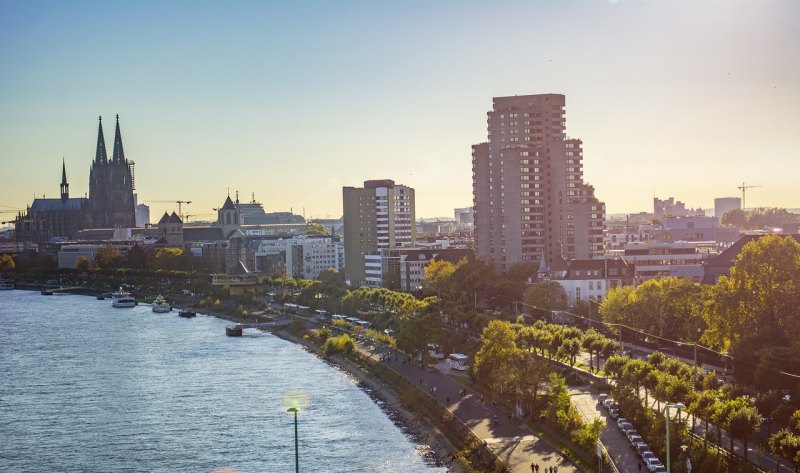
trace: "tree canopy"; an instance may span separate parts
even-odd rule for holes
[[[538,308],[548,310],[563,310],[568,308],[567,297],[566,293],[561,285],[554,281],[540,281],[527,288],[524,293],[524,300],[525,304]]]
[[[600,306],[600,311],[606,323],[621,323],[646,332],[684,341],[697,341],[704,326],[702,315],[702,307],[705,288],[688,278],[667,277],[658,279],[651,279],[634,288],[627,286],[612,288]]]
[[[704,315],[708,328],[703,337],[704,341],[724,349],[750,338],[755,339],[765,345],[786,345],[800,337],[800,244],[789,236],[768,235],[745,245],[732,269],[730,277],[721,277],[712,290],[704,308]]]

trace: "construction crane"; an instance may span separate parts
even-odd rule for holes
[[[13,252],[15,254],[19,251],[18,242],[17,243],[16,225],[23,219],[17,218],[10,221],[6,221],[0,222],[1,225],[10,224],[15,224],[11,227],[13,243],[14,247]]]
[[[192,201],[174,200],[148,200],[145,202],[164,203],[176,203],[178,206],[178,214],[182,221],[183,219],[182,208],[182,204],[187,204],[187,205],[192,203]]]
[[[187,214],[185,215],[186,219],[184,223],[189,223],[189,219],[192,217],[212,217],[215,215],[213,214]]]
[[[747,185],[744,181],[741,186],[737,186],[742,192],[742,210],[746,209],[745,201],[746,189],[761,187],[760,185]]]

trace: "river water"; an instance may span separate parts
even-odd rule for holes
[[[294,422],[286,408],[299,404],[298,430],[301,472],[444,472],[424,459],[427,448],[412,441],[352,378],[299,347],[270,334],[246,331],[241,339],[224,336],[225,321],[202,315],[188,320],[176,314],[153,314],[148,306],[125,309],[113,309],[110,302],[82,296],[43,296],[33,291],[0,291],[0,472],[206,472],[218,469],[246,472],[294,472]]]

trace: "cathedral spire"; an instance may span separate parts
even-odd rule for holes
[[[69,185],[67,181],[66,175],[65,164],[64,158],[62,156],[62,180],[60,188],[61,190],[61,197],[62,201],[66,201],[69,197],[69,190],[68,192]]]
[[[116,126],[114,143],[113,154],[112,158],[113,162],[125,162],[125,158],[123,149],[121,136],[119,122],[119,115],[116,115]]]
[[[99,125],[98,134],[97,147],[95,161],[97,163],[107,163],[107,157],[104,139],[102,124],[102,117],[99,117]]]

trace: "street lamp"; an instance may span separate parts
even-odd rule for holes
[[[666,467],[667,473],[670,473],[670,446],[669,448],[670,432],[669,426],[670,418],[670,408],[674,408],[679,411],[686,408],[685,404],[680,403],[676,403],[672,404],[667,403],[665,404],[666,424]]]
[[[295,459],[296,473],[299,473],[299,459],[298,436],[298,425],[297,418],[298,410],[296,407],[292,407],[287,410],[287,412],[294,412],[294,428],[295,450]]]

